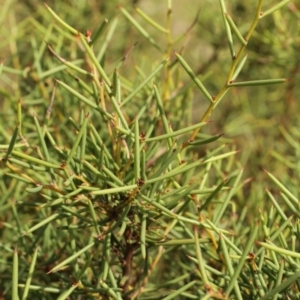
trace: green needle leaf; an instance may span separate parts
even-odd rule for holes
[[[17,125],[14,131],[10,142],[6,153],[5,160],[6,160],[10,157],[13,152],[14,146],[15,146],[18,135],[19,129],[19,125]]]
[[[233,81],[228,84],[228,87],[243,86],[251,86],[264,85],[275,84],[284,83],[290,80],[285,78],[280,78],[278,79],[273,79],[257,80],[241,82],[233,82]]]
[[[19,300],[18,291],[18,267],[19,269],[18,254],[17,247],[15,247],[14,251],[13,260],[13,264],[12,281],[12,300]]]
[[[204,122],[200,123],[175,131],[162,135],[150,138],[145,139],[145,142],[150,142],[164,140],[168,138],[169,138],[181,135],[186,133],[190,131],[192,131],[205,125],[207,125],[207,122]],[[189,145],[193,145],[193,143],[189,143]]]
[[[295,206],[298,207],[299,202],[298,198],[293,195],[277,178],[270,173],[268,171],[264,170],[266,173],[277,186],[281,191],[285,194],[293,201]]]
[[[13,156],[16,156],[25,159],[27,161],[29,161],[37,164],[40,165],[47,167],[56,169],[60,169],[61,167],[60,165],[56,165],[39,159],[29,155],[23,153],[15,150],[13,150],[12,153]]]
[[[260,300],[267,300],[272,298],[270,297],[273,297],[278,294],[285,290],[292,284],[300,277],[300,271],[297,271],[296,273],[290,276],[278,286],[269,292],[264,295]]]
[[[189,142],[188,141],[188,146],[196,146],[203,145],[213,142],[217,140],[222,136],[224,135],[222,134],[218,134],[220,135],[213,136],[209,138],[202,140],[196,140]]]
[[[52,273],[57,271],[68,264],[74,260],[82,254],[86,252],[88,250],[96,244],[93,242],[91,243],[85,247],[71,256],[64,260],[49,271],[47,274]]]
[[[52,221],[58,218],[61,215],[58,213],[54,213],[56,214],[53,214],[37,224],[32,227],[26,231],[23,235],[26,235],[33,232],[38,229],[45,225],[46,225]]]
[[[242,45],[246,46],[247,44],[247,42],[243,37],[239,31],[237,27],[231,17],[226,12],[225,15],[227,21],[231,28],[234,32],[239,41],[243,44]]]
[[[271,8],[267,10],[261,14],[260,18],[263,18],[269,15],[270,14],[271,14],[285,5],[291,1],[292,0],[284,0],[275,5]]]
[[[89,114],[88,113],[85,117],[84,121],[82,125],[78,134],[77,135],[76,139],[70,152],[66,161],[66,165],[68,166],[76,151],[80,141],[83,135],[83,134],[86,130],[86,129],[88,122],[89,118]]]
[[[264,242],[257,242],[257,244],[265,248],[276,252],[280,255],[285,256],[294,257],[299,259],[300,257],[300,253],[292,251],[282,248],[276,246],[272,244]]]
[[[162,300],[170,300],[175,298],[179,296],[182,296],[182,293],[192,287],[196,282],[197,281],[192,281],[182,287],[176,291],[172,293],[171,293],[166,297],[162,298]]]
[[[232,36],[229,24],[229,22],[227,22],[225,15],[226,17],[226,13],[227,14],[225,5],[224,0],[219,0],[220,5],[222,13],[223,22],[225,27],[226,34],[229,47],[231,54],[231,56],[234,60],[236,57],[235,51],[234,49]]]
[[[119,8],[121,12],[127,19],[142,35],[157,49],[161,52],[163,52],[161,48],[158,44],[149,34],[132,16],[128,13],[126,9],[121,6],[119,6]]]
[[[28,299],[27,298],[28,294],[30,287],[30,286],[33,276],[34,271],[37,258],[38,252],[38,248],[36,248],[33,255],[30,266],[28,273],[27,279],[25,284],[23,293],[22,298],[22,300]]]
[[[94,64],[97,70],[102,77],[105,82],[108,86],[111,86],[111,82],[104,70],[98,61],[92,50],[90,45],[88,43],[85,36],[83,34],[79,34],[80,39],[83,45],[86,50],[88,55]]]
[[[163,61],[149,74],[149,75],[143,82],[134,89],[124,100],[121,104],[121,106],[125,105],[128,102],[142,89],[147,85],[150,81],[164,66],[167,63],[168,59],[167,59]]]
[[[188,74],[195,83],[199,88],[208,100],[212,103],[214,103],[212,96],[209,93],[201,82],[197,77],[195,74],[186,62],[179,54],[175,52],[176,55],[179,61]]]
[[[72,88],[66,84],[56,79],[55,80],[56,82],[68,91],[75,96],[80,100],[89,106],[95,109],[99,108],[98,107],[94,102],[92,102],[83,96],[83,95],[76,91]]]
[[[92,35],[92,38],[89,44],[91,45],[89,46],[92,46],[102,34],[107,25],[108,21],[108,19],[104,19],[103,21],[96,31],[95,34]]]
[[[78,35],[78,30],[75,29],[62,20],[45,2],[44,4],[45,6],[48,11],[54,18],[63,28],[67,30],[71,33],[75,35]]]
[[[91,76],[89,77],[94,77],[94,74],[91,73],[79,67],[78,67],[74,64],[68,61],[61,57],[57,54],[55,52],[47,42],[46,43],[48,48],[51,53],[62,63],[68,67],[84,75]]]
[[[136,7],[135,9],[140,16],[155,28],[164,33],[168,34],[169,32],[170,31],[161,26],[151,18],[147,15],[140,9]]]

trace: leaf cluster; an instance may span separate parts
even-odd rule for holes
[[[292,80],[258,72],[249,74],[261,77],[246,77],[243,71],[249,69],[249,60],[259,65],[256,55],[247,53],[247,49],[253,50],[260,37],[258,26],[274,14],[278,14],[289,1],[284,0],[272,5],[266,5],[260,0],[242,27],[238,26],[230,10],[244,10],[219,0],[218,9],[221,38],[209,41],[214,47],[206,63],[197,69],[193,64],[193,53],[188,40],[197,31],[200,13],[179,33],[172,28],[174,4],[169,0],[164,11],[166,22],[164,26],[144,10],[142,3],[133,12],[129,5],[100,8],[110,12],[110,19],[102,18],[92,31],[85,28],[80,15],[92,13],[81,0],[73,7],[67,3],[41,6],[36,14],[18,22],[11,19],[10,35],[3,43],[3,49],[8,45],[13,55],[9,67],[5,60],[1,62],[2,121],[0,187],[1,193],[3,265],[0,270],[2,295],[25,299],[187,299],[278,299],[286,296],[296,300],[299,293],[299,210],[296,189],[267,171],[262,172],[280,191],[278,201],[273,190],[265,192],[271,204],[267,212],[260,210],[258,215],[251,210],[254,190],[245,198],[249,178],[244,179],[243,159],[232,138],[219,132],[211,135],[210,129],[229,126],[236,127],[239,121],[233,111],[231,123],[226,125],[226,117],[218,118],[213,126],[210,122],[213,115],[225,114],[220,103],[248,89],[265,89],[270,93],[269,86],[289,85]],[[298,156],[297,129],[291,134],[282,126],[282,134]],[[210,69],[214,69],[217,56],[226,63],[215,81]],[[295,171],[293,157],[287,160],[274,151],[273,155]],[[7,1],[0,17],[3,21],[6,13],[13,1]],[[26,35],[28,28],[37,34]],[[288,47],[294,48],[293,40],[289,40]],[[139,36],[138,44],[131,38]],[[150,47],[149,56],[144,54]]]

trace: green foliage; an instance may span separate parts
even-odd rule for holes
[[[61,1],[44,6],[34,1],[26,1],[13,9],[13,1],[6,1],[0,16],[4,34],[1,44],[5,57],[1,64],[1,119],[0,135],[1,244],[0,289],[4,297],[15,299],[278,299],[286,297],[298,300],[300,287],[299,222],[299,131],[296,126],[297,118],[292,112],[298,106],[295,100],[299,92],[295,86],[300,63],[297,57],[299,41],[294,26],[299,23],[299,8],[288,1],[258,1],[257,7],[238,1],[202,2],[197,14],[193,5],[185,7],[173,0],[155,5],[151,2],[138,1],[135,10],[126,1],[117,7],[113,1],[99,1],[69,3]],[[281,191],[265,190],[266,183]],[[290,104],[290,114],[281,114]],[[281,78],[290,73],[291,79]],[[280,127],[274,125],[284,119]],[[262,164],[266,171],[258,171]]]

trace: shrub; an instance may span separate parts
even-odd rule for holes
[[[204,59],[191,49],[200,41],[193,37],[189,45],[188,39],[197,29],[198,16],[184,31],[175,38],[172,34],[172,6],[169,0],[165,28],[137,7],[135,17],[128,5],[118,6],[109,21],[104,18],[93,32],[85,29],[81,15],[92,13],[78,3],[73,7],[67,4],[57,4],[54,10],[47,5],[38,14],[13,25],[12,34],[7,40],[14,55],[11,59],[12,68],[2,64],[3,93],[3,120],[1,153],[2,231],[3,249],[0,285],[4,295],[17,299],[22,293],[22,299],[262,299],[289,297],[297,300],[299,286],[298,221],[299,216],[298,199],[294,194],[295,190],[267,171],[261,172],[279,188],[282,204],[275,199],[273,191],[266,190],[272,205],[268,205],[268,211],[253,212],[255,193],[261,184],[248,191],[249,178],[243,179],[243,160],[232,138],[217,131],[244,121],[237,116],[233,102],[228,119],[220,101],[226,98],[238,98],[249,90],[263,89],[267,95],[281,89],[276,84],[289,83],[288,79],[272,76],[282,72],[281,67],[260,71],[256,54],[246,52],[252,38],[256,38],[249,48],[268,52],[255,29],[275,12],[279,29],[286,32],[278,10],[289,1],[282,1],[263,10],[261,0],[255,9],[234,2],[232,11],[244,13],[244,20],[236,17],[243,25],[237,26],[222,0],[219,7],[213,6],[208,9],[219,10],[219,16],[202,16],[209,26],[217,25],[216,36],[207,36],[205,45],[201,49]],[[299,146],[292,136],[283,128],[282,133],[297,151]],[[68,12],[74,15],[72,21],[63,21]],[[112,11],[111,4],[103,5],[102,10]],[[141,36],[136,45],[133,29]],[[193,60],[199,60],[203,66],[197,69]],[[287,51],[275,51],[270,58]],[[293,48],[293,40],[288,40],[287,47]],[[292,223],[293,215],[289,217],[291,210],[296,217],[296,222]],[[253,12],[251,21],[247,11]],[[218,116],[210,123],[213,114]],[[252,63],[248,67],[248,55]],[[28,26],[31,36],[26,35]],[[161,36],[152,34],[156,30]]]

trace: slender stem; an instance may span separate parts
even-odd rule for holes
[[[259,0],[258,6],[257,8],[255,17],[249,30],[247,34],[245,39],[247,42],[247,44],[241,46],[238,53],[236,57],[233,61],[232,64],[231,69],[228,76],[227,81],[228,82],[231,80],[238,64],[247,45],[249,40],[251,37],[255,28],[257,25],[260,18],[261,13],[261,9],[263,0]]]
[[[211,114],[214,109],[218,104],[228,90],[229,88],[228,84],[232,78],[235,71],[237,67],[239,62],[251,36],[252,36],[254,30],[257,25],[260,18],[263,0],[259,0],[257,8],[255,17],[245,39],[246,39],[247,43],[246,45],[241,45],[237,55],[233,61],[226,81],[223,87],[214,99],[214,102],[211,103],[204,114],[200,120],[200,122],[205,122],[209,118]],[[191,136],[190,135],[189,141],[184,144],[183,145],[182,149],[186,148],[189,142],[194,140],[200,129],[201,128],[196,128],[198,129],[195,129]]]
[[[172,5],[172,0],[169,0],[168,3],[167,19],[166,28],[168,32],[167,35],[167,43],[166,54],[166,58],[170,58],[173,43],[171,33]],[[164,101],[168,100],[170,95],[169,91],[170,77],[170,66],[171,62],[169,59],[165,67],[164,81],[163,92],[163,101]]]

